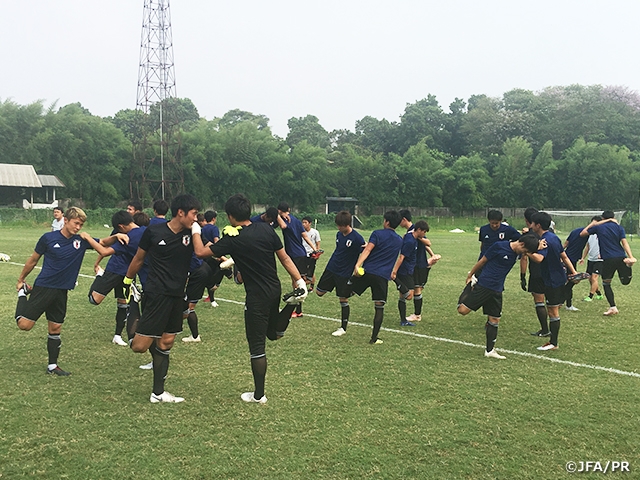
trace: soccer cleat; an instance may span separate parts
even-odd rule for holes
[[[71,374],[72,373],[63,370],[58,366],[57,366],[53,369],[47,369],[47,374],[51,375],[64,376],[70,376]]]
[[[590,274],[582,272],[577,272],[579,273],[569,275],[568,274],[567,279],[569,282],[578,283],[582,280],[590,278]]]
[[[542,351],[546,351],[555,350],[559,348],[559,347],[549,342],[539,347],[537,347],[537,350]]]
[[[603,295],[595,295],[594,299],[595,298],[597,300],[602,300],[604,298]]]
[[[346,330],[344,330],[341,326],[340,328],[333,332],[332,331],[332,336],[333,336],[337,337],[342,336],[346,334]]]
[[[98,267],[98,269],[96,273],[96,277],[104,275],[105,271],[102,267]]]
[[[140,302],[142,295],[142,291],[140,287],[135,283],[137,282],[132,282],[131,287],[131,299],[138,303]]]
[[[195,339],[192,335],[190,335],[187,337],[182,338],[182,342],[189,343],[197,343],[201,342],[201,338],[199,334]]]
[[[305,298],[307,293],[306,288],[297,288],[292,291],[286,294],[282,297],[283,302],[291,304],[296,304],[300,303],[299,296]]]
[[[593,300],[593,298],[588,296],[584,298],[583,301],[588,302],[592,302]]]
[[[565,310],[575,312],[579,311],[580,310],[576,307],[572,305],[573,306],[565,306]]]
[[[255,399],[254,394],[254,392],[246,392],[241,395],[241,399],[245,402],[250,403],[266,404],[267,402],[267,398],[264,394],[260,399]]]
[[[10,256],[6,254],[2,253],[0,253],[0,261],[5,262],[9,262],[10,260]]]
[[[152,393],[150,397],[150,403],[179,403],[185,400],[183,397],[178,397],[173,395],[166,391],[161,394],[157,395]]]
[[[412,314],[408,317],[406,317],[406,320],[410,322],[419,321],[421,321],[421,315]]]
[[[219,305],[215,300],[211,302],[211,307],[213,307],[214,308],[219,306]]]
[[[382,340],[378,338],[379,339],[371,339],[369,342],[369,344],[374,345],[378,345],[383,344],[383,342]]]
[[[406,321],[401,321],[400,324],[401,327],[412,327],[416,326],[416,324],[405,320]]]
[[[23,283],[23,285],[18,291],[18,297],[22,296],[26,296],[30,294],[32,290],[31,285],[30,287],[27,283]]]
[[[128,343],[123,340],[121,336],[122,335],[114,335],[112,342],[114,344],[122,346],[128,346]]]
[[[550,335],[550,331],[547,331],[545,332],[541,330],[539,330],[539,331],[531,333],[532,336],[543,337],[549,337]]]
[[[228,259],[224,261],[219,264],[219,268],[222,270],[229,269],[235,265],[235,263],[233,259],[232,258],[228,258]]]
[[[140,369],[147,370],[152,370],[153,368],[153,362],[149,362],[149,363],[142,365],[139,366]]]
[[[204,297],[203,298],[203,302],[207,303],[210,302],[210,297],[208,296]]]
[[[606,311],[602,314],[605,316],[610,316],[618,314],[619,312],[617,308],[618,307],[612,306],[614,307],[611,307]]]
[[[506,359],[506,357],[498,354],[495,350],[496,349],[492,349],[492,350],[488,352],[485,349],[484,355],[485,357],[499,359]]]

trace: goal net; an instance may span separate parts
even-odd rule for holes
[[[592,217],[602,214],[604,210],[580,210],[576,211],[562,210],[542,210],[551,215],[552,219],[555,224],[555,232],[568,233],[575,228],[584,227],[590,223]],[[618,222],[621,222],[622,218],[626,212],[626,210],[622,210],[618,211],[614,211],[615,217]]]

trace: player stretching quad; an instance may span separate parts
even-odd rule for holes
[[[573,275],[577,273],[571,262],[564,251],[563,245],[557,235],[549,230],[552,222],[550,214],[544,212],[537,212],[532,219],[532,229],[540,238],[546,242],[546,247],[538,250],[536,254],[531,255],[531,260],[540,263],[542,277],[545,287],[545,296],[549,318],[550,341],[536,349],[543,351],[556,350],[558,346],[558,338],[560,327],[560,319],[559,310],[565,300],[567,277],[566,269]]]
[[[520,233],[514,228],[509,225],[502,222],[503,218],[502,212],[495,210],[489,210],[487,217],[490,222],[480,228],[479,237],[479,241],[481,242],[479,259],[481,258],[491,245],[498,241],[509,240],[509,241],[516,240],[520,237]]]
[[[17,282],[18,298],[15,317],[19,329],[30,331],[44,312],[48,321],[48,364],[47,373],[67,377],[70,373],[61,369],[57,363],[61,345],[60,333],[66,316],[68,291],[74,289],[86,249],[94,249],[101,254],[106,253],[106,248],[86,232],[78,233],[86,220],[86,213],[78,207],[71,207],[64,213],[64,225],[61,230],[46,233],[39,240],[32,255],[28,258]],[[32,290],[26,283],[26,278],[35,267],[43,255],[44,261],[42,269],[35,281]]]
[[[231,226],[223,230],[224,236],[216,243],[203,244],[197,223],[192,226],[195,252],[199,257],[231,255],[242,273],[246,295],[244,312],[246,336],[249,346],[254,385],[254,391],[242,393],[241,398],[244,402],[264,404],[268,401],[264,391],[267,366],[267,359],[265,349],[265,339],[276,340],[282,337],[288,325],[296,303],[303,301],[307,294],[306,285],[295,265],[285,251],[279,237],[271,226],[264,222],[250,223],[251,205],[247,197],[241,194],[236,194],[229,198],[225,204],[225,210]],[[279,311],[281,288],[276,266],[275,255],[287,271],[296,287],[292,295],[287,295],[289,304]]]
[[[486,347],[484,357],[503,359],[507,358],[494,351],[498,332],[498,327],[502,312],[502,295],[505,279],[515,263],[519,255],[525,255],[534,253],[538,251],[539,241],[533,234],[527,234],[512,242],[506,241],[498,241],[491,246],[469,272],[466,280],[467,284],[459,299],[457,310],[461,315],[466,315],[483,307],[483,312],[487,317],[487,322],[485,326],[486,336]],[[477,283],[473,284],[472,279],[477,272],[480,272],[477,279]]]
[[[604,211],[602,215],[603,221],[592,221],[579,235],[584,236],[597,234],[600,250],[600,255],[603,260],[602,268],[603,288],[610,307],[603,315],[611,316],[619,313],[615,301],[614,293],[611,286],[613,277],[617,270],[621,285],[627,285],[631,282],[632,274],[631,267],[636,261],[630,249],[624,228],[618,224],[613,211]]]
[[[346,334],[350,313],[349,298],[352,293],[349,280],[353,272],[358,258],[366,242],[362,236],[351,227],[352,219],[351,213],[347,211],[341,211],[335,215],[335,223],[338,229],[336,236],[336,247],[316,287],[316,294],[321,297],[335,288],[341,307],[341,327],[331,334],[338,337]]]
[[[388,283],[391,279],[391,275],[402,246],[402,238],[395,231],[402,219],[399,212],[391,210],[384,213],[383,229],[375,230],[371,235],[368,242],[359,257],[354,268],[352,283],[352,291],[360,295],[369,287],[375,307],[372,335],[369,344],[382,344],[383,342],[378,336],[384,317],[384,309],[388,294]]]
[[[182,331],[185,287],[193,251],[191,227],[195,221],[201,203],[192,195],[183,194],[174,198],[171,204],[172,217],[170,221],[150,226],[145,231],[140,240],[138,250],[129,267],[124,280],[126,297],[133,279],[143,265],[145,258],[148,258],[148,276],[142,301],[142,314],[136,324],[129,326],[135,333],[130,345],[134,352],[143,353],[149,350],[153,359],[153,390],[150,396],[150,403],[175,403],[184,401],[183,397],[176,397],[165,390],[165,381],[169,367],[169,355],[177,334]]]

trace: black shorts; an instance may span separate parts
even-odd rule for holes
[[[207,263],[204,263],[193,272],[189,276],[186,288],[186,300],[189,303],[196,303],[201,299],[206,288],[210,288],[213,286],[214,276],[210,267]]]
[[[546,286],[545,288],[544,282],[541,276],[534,276],[530,275],[529,278],[527,291],[531,293],[538,294],[545,294]]]
[[[349,281],[349,277],[341,277],[332,272],[325,270],[322,275],[316,287],[317,290],[321,292],[331,292],[335,287],[336,291],[336,296],[343,298],[349,298],[352,294],[352,285],[348,283]]]
[[[415,268],[414,271],[413,276],[414,288],[422,288],[426,285],[431,268],[429,266],[424,268]]]
[[[414,288],[414,283],[413,274],[409,275],[397,275],[394,281],[397,288],[401,295],[405,295]]]
[[[479,285],[475,285],[471,290],[471,292],[465,299],[463,305],[464,305],[471,310],[476,311],[481,307],[483,307],[483,314],[496,318],[500,318],[502,310],[502,293],[485,288]]]
[[[267,332],[270,326],[274,327],[278,319],[280,300],[280,295],[271,299],[264,299],[260,301],[251,301],[246,304],[244,313],[245,321],[245,331],[251,357],[255,358],[265,355],[265,344]]]
[[[296,258],[291,258],[298,270],[303,279],[307,276],[307,257],[294,257]]]
[[[632,273],[632,268],[624,263],[625,257],[617,257],[603,260],[602,264],[601,273],[603,280],[612,280],[617,270],[619,279],[623,285],[627,285],[631,281]]]
[[[372,274],[366,273],[360,277],[351,277],[352,285],[352,291],[360,296],[367,288],[371,288],[371,294],[373,302],[381,302],[386,303],[388,294],[388,279]]]
[[[66,315],[68,290],[51,288],[38,286],[34,286],[28,299],[27,304],[21,316],[26,319],[36,321],[45,313],[48,321],[58,324],[63,324]]]
[[[124,299],[123,280],[125,276],[112,273],[114,272],[105,271],[102,275],[96,276],[89,293],[95,292],[105,297],[113,290],[116,298],[119,299]]]
[[[184,299],[180,297],[174,297],[152,293],[145,292],[141,302],[142,310],[142,314],[137,325],[136,334],[148,337],[161,338],[163,333],[173,334],[177,334],[182,331]]]
[[[309,280],[311,280],[312,279],[315,272],[316,265],[317,261],[317,259],[310,257],[306,257],[306,275]]]
[[[566,286],[557,287],[553,287],[545,286],[545,291],[544,293],[547,306],[553,307],[562,305],[566,299]]]
[[[601,275],[602,273],[602,267],[603,261],[588,261],[587,265],[587,269],[586,272],[593,275],[594,274]]]

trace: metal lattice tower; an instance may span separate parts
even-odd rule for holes
[[[176,98],[176,86],[169,0],[144,0],[144,6],[136,105],[138,127],[138,134],[134,142],[134,166],[131,177],[131,197],[145,200],[174,195],[184,191],[184,179],[180,156],[180,140],[178,122],[170,99]]]

